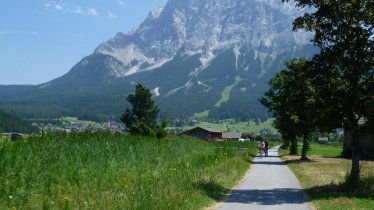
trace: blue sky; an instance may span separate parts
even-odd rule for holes
[[[1,0],[0,9],[0,85],[11,84],[38,84],[46,82],[63,75],[69,71],[73,65],[80,61],[82,58],[92,53],[98,45],[112,37],[118,32],[122,32],[126,33],[132,29],[137,27],[146,17],[151,9],[160,6],[164,6],[167,0]]]

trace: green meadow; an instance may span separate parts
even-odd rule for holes
[[[78,134],[53,134],[40,137],[32,136],[26,139],[14,142],[0,140],[0,209],[151,209],[200,209],[210,205],[219,200],[242,178],[249,167],[250,160],[257,151],[257,146],[254,142],[239,145],[249,148],[245,150],[237,150],[233,144],[225,145],[206,142],[192,138],[172,136],[162,140],[158,140],[141,137],[103,133],[82,133]]]
[[[316,209],[339,209],[343,210],[356,209],[373,209],[374,203],[374,161],[361,161],[361,182],[356,189],[352,189],[348,183],[347,185],[346,179],[351,167],[351,160],[347,159],[339,158],[342,151],[342,146],[317,145],[312,144],[309,152],[308,153],[309,161],[300,161],[300,156],[288,156],[288,150],[281,150],[282,158],[288,165],[297,177],[309,198],[315,210]]]
[[[203,127],[214,128],[223,131],[236,131],[249,133],[252,132],[259,132],[264,129],[267,129],[275,131],[275,130],[272,125],[273,121],[273,119],[269,119],[266,121],[261,123],[257,123],[253,121],[247,122],[236,122],[233,120],[223,120],[219,122],[214,123],[210,122],[200,122],[192,126],[186,126],[182,127],[183,130],[187,130],[191,129],[195,127]]]
[[[310,155],[318,155],[324,157],[337,157],[341,156],[343,150],[343,146],[342,145],[338,146],[317,144],[311,144],[307,154]],[[301,154],[302,147],[300,144],[298,147],[298,154]]]

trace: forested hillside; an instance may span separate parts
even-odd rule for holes
[[[27,133],[31,133],[38,132],[38,128],[32,126],[31,123],[25,121],[19,118],[12,115],[1,110],[0,111],[0,127],[3,131],[4,132],[14,132]]]

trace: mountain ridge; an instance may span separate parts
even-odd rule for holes
[[[141,82],[155,93],[155,100],[160,106],[162,115],[173,119],[190,117],[195,113],[211,110],[209,117],[216,119],[222,118],[263,119],[269,116],[265,108],[260,105],[257,99],[261,96],[267,87],[267,81],[278,71],[283,68],[283,62],[295,56],[312,56],[317,50],[308,43],[312,34],[292,31],[292,20],[303,12],[296,10],[293,3],[284,3],[267,0],[242,1],[238,0],[184,0],[169,0],[165,6],[151,11],[143,23],[136,29],[126,34],[119,32],[114,37],[98,46],[92,54],[82,59],[65,75],[49,82],[20,91],[12,90],[13,97],[0,92],[0,99],[5,101],[0,103],[0,107],[11,108],[11,104],[24,108],[30,101],[37,105],[38,101],[51,110],[57,109],[55,115],[99,115],[103,116],[120,115],[126,105],[125,96],[133,91],[134,84]],[[215,106],[220,100],[225,88],[232,86],[228,96],[219,106]],[[34,115],[44,114],[39,111]],[[11,87],[0,87],[4,89]]]

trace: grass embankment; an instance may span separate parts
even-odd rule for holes
[[[0,209],[8,209],[14,207],[18,209],[200,209],[211,204],[222,197],[244,174],[249,167],[248,163],[257,150],[257,146],[252,143],[251,150],[236,153],[234,149],[190,138],[170,137],[163,140],[154,140],[137,137],[99,133],[93,134],[84,133],[67,135],[49,135],[42,137],[31,137],[25,140],[14,142],[0,142]]]
[[[346,177],[351,167],[351,161],[347,159],[337,158],[340,154],[342,149],[341,147],[323,146],[312,145],[309,154],[310,161],[299,161],[299,156],[284,156],[282,157],[295,174],[311,200],[314,206],[318,209],[337,209],[341,210],[346,209],[372,209],[374,205],[374,161],[361,161],[361,173],[362,182],[358,188],[354,190],[345,184]],[[281,154],[288,154],[288,151],[282,150]]]

